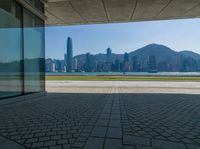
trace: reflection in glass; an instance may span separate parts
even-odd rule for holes
[[[11,4],[11,1],[4,1],[0,2],[0,19],[1,17],[0,26],[0,98],[3,98],[11,96],[21,95],[23,91],[22,90],[22,75],[21,71],[22,67],[21,68],[22,58],[22,38],[21,34],[22,29],[20,28],[21,26],[20,14],[21,10],[19,8],[16,3],[12,2],[12,6],[7,4]],[[12,10],[11,12],[5,11],[7,10]]]
[[[40,19],[25,9],[14,0],[0,0],[0,62],[0,99],[7,97],[17,96],[29,93],[38,92],[44,91],[44,26],[44,21]],[[38,3],[32,3],[35,5]]]
[[[44,90],[44,52],[43,54],[44,48],[44,33],[43,22],[38,18],[32,14],[25,10],[24,11],[24,59],[24,68],[25,74],[24,78],[25,80],[24,85],[25,93],[39,92]]]

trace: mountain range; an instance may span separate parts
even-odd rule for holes
[[[128,52],[130,61],[133,61],[130,59],[134,56],[135,56],[139,57],[137,58],[144,61],[148,60],[148,57],[151,56],[156,56],[157,60],[157,62],[165,61],[169,63],[174,63],[181,59],[182,58],[191,58],[195,60],[200,60],[200,54],[190,51],[185,51],[177,52],[174,50],[166,46],[157,44],[150,44],[148,45],[143,47],[129,53]],[[106,62],[106,54],[100,53],[98,54],[92,55],[94,56],[96,61],[105,62]],[[117,59],[121,61],[123,61],[123,54],[118,54],[112,53],[112,58],[113,62]],[[74,57],[75,58],[80,62],[86,60],[86,54],[82,54]]]
[[[182,51],[178,52],[164,45],[156,44],[150,44],[145,46],[134,51],[128,53],[129,60],[129,65],[130,67],[135,59],[136,59],[138,67],[140,67],[140,71],[148,71],[149,67],[149,58],[150,56],[154,56],[156,60],[156,63],[158,71],[200,71],[200,54],[190,51]],[[99,64],[107,62],[107,55],[103,53],[98,53],[100,54],[90,55],[92,57],[93,61],[94,64],[94,60],[98,65],[99,62]],[[120,63],[123,63],[124,59],[124,54],[118,54],[112,53],[111,60],[112,58],[112,63],[115,64],[116,59],[117,61],[118,59]],[[74,59],[76,58],[80,66],[86,64],[86,54],[82,54],[74,57]]]

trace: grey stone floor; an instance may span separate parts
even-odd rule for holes
[[[30,149],[64,149],[73,148],[96,149],[200,149],[200,95],[172,94],[140,94],[122,93],[123,88],[116,87],[109,90],[110,93],[49,93],[47,96],[39,98],[31,102],[30,101],[19,104],[0,107],[0,135],[7,138],[16,143]],[[0,149],[1,147],[1,138],[0,140]]]

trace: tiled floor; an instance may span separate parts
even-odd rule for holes
[[[0,107],[0,135],[4,136],[9,139],[23,145],[24,147],[32,149],[64,149],[73,148],[96,149],[200,149],[200,95],[166,94],[139,94],[123,93],[123,89],[119,87],[114,88],[110,88],[110,94],[106,93],[72,93],[50,93],[46,96],[33,101],[4,107]],[[0,138],[0,147],[2,144]]]

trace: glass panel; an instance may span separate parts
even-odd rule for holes
[[[21,15],[21,10],[19,5],[13,1],[12,2],[8,0],[2,0],[0,3],[0,19],[1,17],[0,26],[0,98],[2,98],[14,96],[21,95],[23,91],[22,84],[22,72],[21,74],[22,66],[21,68],[22,60],[22,37],[21,20],[20,21]]]
[[[25,93],[30,93],[44,91],[44,30],[43,25],[41,20],[32,14],[25,10],[24,11],[24,56],[25,58],[24,63],[25,77],[24,75],[25,81]]]

